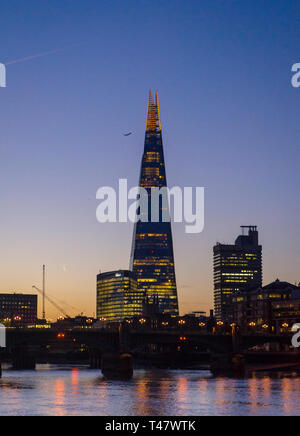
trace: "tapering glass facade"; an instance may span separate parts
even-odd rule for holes
[[[151,188],[162,188],[167,186],[160,117],[158,97],[157,92],[155,103],[150,91],[148,106],[144,151],[142,159],[140,179],[140,187],[145,188],[147,192],[148,200],[148,223],[140,220],[135,224],[131,257],[131,267],[137,278],[137,282],[138,290],[150,299],[154,297],[158,298],[160,312],[170,313],[176,315],[178,314],[178,303],[174,261],[171,223],[163,221],[163,206],[162,198],[160,198],[159,209],[159,219],[155,222],[151,222]]]

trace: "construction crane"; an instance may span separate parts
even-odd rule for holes
[[[66,313],[64,309],[62,308],[56,303],[47,295],[44,292],[44,291],[33,285],[32,288],[39,292],[43,297],[44,298],[45,298],[58,310],[67,318],[70,318],[70,316]]]

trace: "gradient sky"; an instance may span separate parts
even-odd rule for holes
[[[64,306],[72,316],[82,311],[91,315],[95,312],[96,272],[128,267],[132,235],[132,224],[99,224],[96,220],[96,191],[101,186],[117,186],[118,178],[128,178],[131,187],[138,183],[139,169],[143,148],[148,88],[159,91],[167,174],[169,186],[202,186],[206,188],[205,231],[198,235],[186,235],[182,223],[173,226],[176,268],[181,314],[193,310],[209,310],[213,300],[212,267],[212,248],[216,241],[232,243],[238,234],[240,225],[258,225],[263,246],[264,284],[278,278],[292,282],[300,281],[299,190],[300,131],[299,127],[300,89],[291,87],[291,65],[300,61],[300,5],[298,0],[225,0],[131,0],[2,0],[0,13],[1,63],[57,49],[57,53],[7,66],[7,88],[0,88],[0,159],[1,173],[0,196],[0,292],[16,291],[30,293],[33,284],[41,287],[43,262],[47,265],[47,292],[74,306]],[[59,314],[47,304],[47,315],[53,317]],[[133,136],[124,138],[122,132],[133,131]]]

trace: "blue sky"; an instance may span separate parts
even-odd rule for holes
[[[137,184],[143,147],[148,88],[159,91],[167,174],[169,186],[202,186],[206,188],[205,231],[198,235],[185,235],[183,225],[174,225],[174,247],[181,312],[209,309],[212,305],[212,247],[217,241],[230,243],[236,238],[241,224],[258,224],[263,248],[264,278],[265,283],[278,277],[292,282],[300,281],[299,192],[299,117],[300,89],[291,87],[291,65],[300,61],[299,44],[299,1],[223,1],[143,0],[121,1],[11,0],[2,2],[0,21],[1,52],[0,62],[5,63],[20,58],[58,49],[57,53],[7,66],[7,88],[0,88],[1,227],[0,290],[30,292],[32,284],[41,285],[41,265],[46,262],[48,291],[89,314],[95,313],[95,278],[96,272],[128,267],[132,233],[131,224],[98,224],[95,217],[97,202],[95,195],[100,186],[117,186],[118,178],[127,178],[132,186]],[[124,138],[122,132],[133,131],[132,137]],[[48,307],[49,316],[57,313]]]

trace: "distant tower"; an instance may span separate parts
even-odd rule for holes
[[[232,297],[234,292],[239,291],[245,291],[262,286],[262,247],[258,242],[258,235],[257,226],[241,226],[242,230],[242,235],[238,236],[234,245],[216,243],[213,249],[214,255],[214,298],[215,316],[217,320],[231,321],[233,316],[232,309]],[[248,229],[248,234],[245,236],[245,229]]]
[[[44,264],[43,266],[43,290],[42,307],[42,319],[44,320],[46,319],[45,306],[45,268],[46,268]]]
[[[138,221],[135,225],[132,248],[130,267],[136,275],[137,279],[138,289],[143,292],[145,297],[158,300],[159,307],[159,311],[176,315],[178,314],[178,301],[174,262],[172,235],[171,226],[171,222],[163,222],[162,217],[162,208],[161,201],[160,206],[160,216],[158,222],[146,222]],[[146,189],[148,193],[148,206],[149,216],[151,216],[151,188],[154,187],[162,188],[167,186],[163,148],[161,124],[158,97],[158,93],[156,93],[155,103],[150,90],[149,96],[144,151],[142,159],[140,178],[140,186]]]

